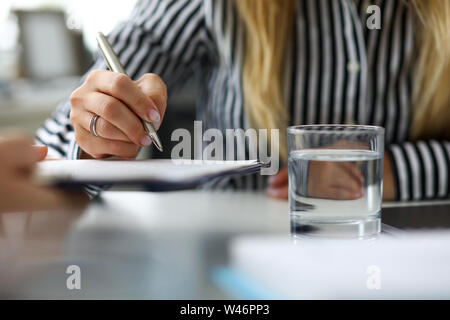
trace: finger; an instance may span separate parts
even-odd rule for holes
[[[346,170],[348,174],[358,181],[358,182],[362,187],[362,185],[364,182],[364,178],[360,171],[358,167],[355,163],[349,162],[339,162],[341,163],[337,163],[345,170]]]
[[[110,140],[99,137],[96,137],[92,135],[87,131],[81,127],[77,127],[76,134],[76,139],[82,150],[90,155],[94,158],[98,159],[106,157],[112,155],[117,156],[122,158],[131,159],[135,157],[139,151],[139,147],[132,143],[123,142],[123,141]]]
[[[122,131],[109,122],[103,118],[99,116],[96,121],[95,129],[98,135],[103,138],[110,140],[114,140],[128,142],[132,142]],[[90,131],[90,125],[91,119],[96,115],[88,111],[87,111],[80,114],[80,122],[82,126],[86,131]]]
[[[356,192],[361,190],[362,185],[359,180],[352,175],[342,164],[334,162],[330,162],[326,161],[328,162],[323,162],[324,167],[319,173],[323,174],[323,177],[326,177],[323,183],[325,183],[331,187],[342,188],[346,189],[351,192]],[[310,180],[313,178],[311,176]]]
[[[369,148],[369,146],[367,142],[358,141],[354,141],[348,140],[343,139],[338,141],[329,147],[329,149],[353,149],[368,150]]]
[[[7,191],[8,196],[3,198],[0,204],[0,212],[17,212],[30,211],[53,210],[57,210],[80,209],[86,206],[88,202],[87,196],[82,193],[72,193],[36,186],[32,184],[30,180],[21,180],[15,179],[10,185]]]
[[[19,131],[18,131],[13,130],[15,129],[7,131],[3,131],[0,137],[0,144],[5,143],[13,143],[32,144],[32,139],[30,136]]]
[[[156,114],[160,116],[158,108],[154,101],[144,94],[140,88],[126,75],[104,70],[98,70],[92,72],[87,78],[86,82],[91,88],[121,100],[125,104],[137,115],[142,119],[149,121],[153,121],[152,116],[153,118]],[[155,120],[160,120],[160,118]]]
[[[11,138],[2,138],[0,141],[0,155],[3,165],[12,170],[16,169],[31,168],[35,164],[36,160],[31,145],[32,141],[29,137],[23,136],[15,136]]]
[[[364,195],[362,191],[354,192],[344,188],[335,187],[330,189],[330,196],[332,199],[343,200],[355,200],[360,198]]]
[[[288,170],[287,168],[283,168],[275,175],[270,177],[268,182],[271,187],[277,188],[282,186],[288,183]]]
[[[151,109],[152,114],[151,118],[156,130],[160,128],[161,123],[164,116],[167,105],[167,87],[163,81],[158,75],[154,74],[144,74],[140,79],[135,82],[142,92],[154,102],[157,107],[159,114],[154,113]],[[158,121],[158,116],[160,117]]]
[[[341,168],[340,172],[336,172],[334,176],[331,180],[330,186],[334,188],[343,189],[348,190],[346,191],[351,192],[356,193],[361,191],[362,187],[360,183],[356,179],[351,176],[345,171]]]
[[[92,114],[98,115],[105,120],[121,131],[135,144],[139,146],[148,146],[148,135],[145,131],[141,121],[130,109],[119,100],[108,95],[96,92],[92,92],[85,97],[84,105],[87,111],[88,111]],[[72,118],[76,118],[74,122],[82,123],[85,130],[89,131],[89,127],[84,127],[89,125],[85,115],[79,114],[75,112]],[[111,129],[110,127],[105,130]],[[81,117],[85,117],[82,120]]]
[[[48,147],[46,146],[32,146],[35,157],[36,162],[37,161],[41,161],[45,159],[47,155],[48,151]]]
[[[287,185],[280,188],[268,188],[267,191],[267,195],[270,197],[277,199],[284,200],[288,199],[288,185]]]

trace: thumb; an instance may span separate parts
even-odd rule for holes
[[[156,108],[155,112],[158,112],[158,115],[154,114],[155,120],[151,115],[150,119],[152,119],[154,123],[155,127],[159,127],[167,106],[167,88],[163,80],[158,76],[154,74],[144,74],[139,80],[135,81],[136,84],[140,89],[153,103]]]
[[[48,151],[48,147],[46,146],[33,146],[33,151],[35,158],[36,161],[40,161],[44,160],[47,155]]]

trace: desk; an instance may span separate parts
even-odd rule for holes
[[[2,216],[0,244],[0,296],[4,298],[66,298],[71,299],[88,298],[203,299],[234,298],[213,282],[210,273],[215,267],[226,266],[230,263],[229,246],[230,240],[243,235],[276,235],[289,238],[289,219],[287,202],[269,199],[262,193],[250,193],[188,191],[169,193],[119,192],[105,192],[100,200],[92,203],[82,212],[15,214],[6,214]],[[78,265],[81,270],[81,290],[68,290],[66,286],[68,265]],[[443,204],[448,210],[450,205]]]

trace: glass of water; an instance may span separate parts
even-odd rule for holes
[[[288,152],[289,189],[289,200],[291,220],[291,231],[294,236],[311,235],[338,237],[354,237],[363,238],[372,237],[380,232],[381,226],[381,213],[384,143],[384,128],[375,126],[351,125],[304,125],[287,128]]]

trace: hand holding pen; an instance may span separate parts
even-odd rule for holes
[[[117,156],[123,158],[134,158],[138,152],[140,147],[148,146],[153,142],[161,151],[162,147],[156,132],[160,126],[165,112],[167,99],[167,89],[161,78],[154,74],[144,74],[138,81],[133,81],[125,74],[123,70],[116,69],[112,71],[98,70],[92,71],[81,86],[73,92],[70,99],[71,105],[71,111],[70,118],[74,127],[76,141],[83,151],[82,158],[101,158],[109,156]],[[118,61],[110,60],[114,55],[112,51],[107,55],[101,50],[110,68],[116,68]]]

